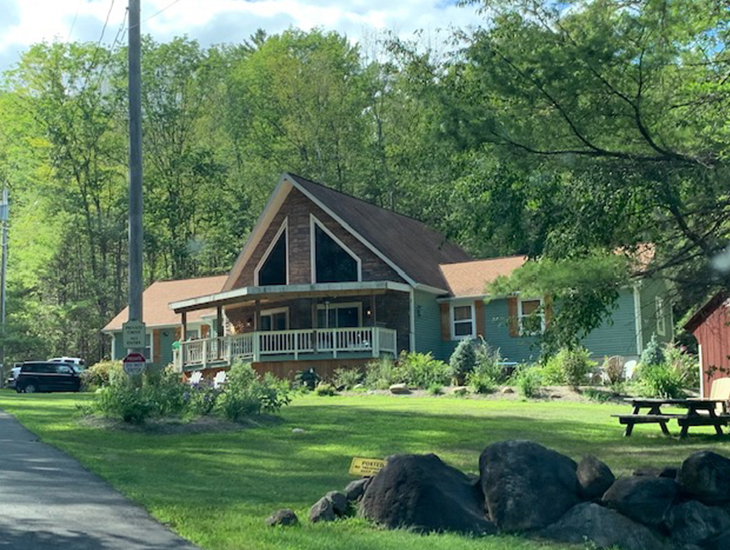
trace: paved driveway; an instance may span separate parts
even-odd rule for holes
[[[0,550],[140,550],[144,549],[175,550],[196,550],[195,546],[179,537],[151,518],[147,512],[124,497],[100,478],[86,470],[76,460],[48,445],[39,442],[36,436],[20,425],[12,416],[0,411]]]

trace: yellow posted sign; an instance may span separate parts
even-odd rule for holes
[[[349,472],[352,475],[357,475],[363,477],[370,477],[376,474],[385,466],[386,462],[385,460],[362,458],[355,457],[352,460]]]

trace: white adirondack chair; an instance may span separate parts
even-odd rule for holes
[[[220,371],[216,373],[213,382],[215,390],[220,388],[225,384],[226,380],[226,371]]]
[[[193,372],[189,379],[189,384],[192,385],[196,385],[200,383],[202,379],[202,372],[200,371],[197,371]]]

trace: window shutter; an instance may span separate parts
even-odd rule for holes
[[[475,301],[475,306],[474,310],[475,314],[475,332],[477,337],[485,337],[485,324],[484,301],[480,300]]]
[[[552,299],[550,295],[545,295],[543,303],[544,304],[545,326],[546,328],[550,327],[552,320],[554,316],[554,308]]]
[[[153,363],[159,364],[161,357],[161,330],[153,330],[153,336],[152,334],[153,344]]]
[[[510,337],[519,337],[518,301],[517,303],[518,298],[516,296],[512,296],[507,298],[508,313],[508,317],[509,333]]]
[[[439,303],[440,308],[441,330],[441,336],[443,341],[449,341],[451,333],[450,320],[450,307],[448,303]]]
[[[204,339],[208,337],[209,333],[209,326],[206,324],[202,324],[200,333],[202,338]]]
[[[182,338],[181,339],[182,332],[182,328],[179,326],[175,328],[175,339],[176,341],[180,341]]]

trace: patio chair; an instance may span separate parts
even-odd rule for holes
[[[727,415],[727,405],[730,400],[730,377],[717,378],[712,383],[710,393],[710,399],[718,399],[725,400],[725,405],[717,403],[716,414],[721,415]]]
[[[192,385],[196,385],[200,383],[202,379],[202,372],[200,371],[196,371],[191,374],[191,375],[189,379],[189,384]]]
[[[225,384],[227,375],[226,371],[220,371],[218,372],[217,372],[213,380],[213,384],[215,389],[219,389]]]

